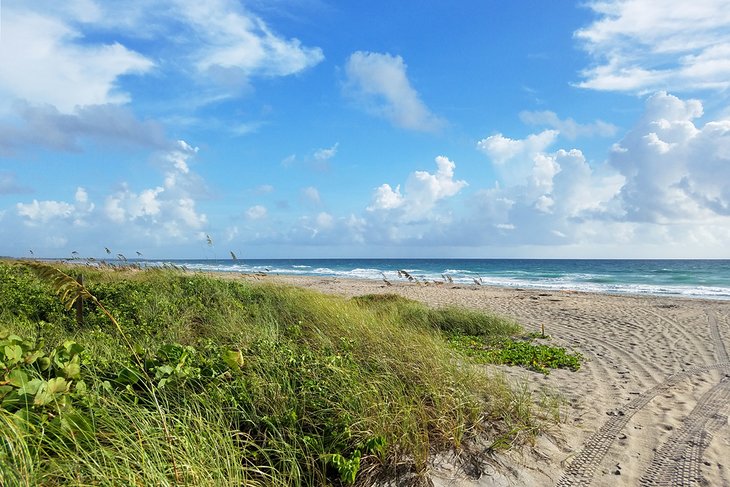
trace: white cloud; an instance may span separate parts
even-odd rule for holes
[[[62,2],[39,0],[35,2],[4,2],[2,16],[3,26],[0,50],[0,100],[21,99],[33,105],[50,105],[68,115],[80,106],[127,103],[132,99],[121,78],[126,75],[148,74],[155,70],[163,71],[163,75],[191,78],[196,82],[194,102],[205,104],[248,91],[251,79],[293,75],[320,63],[324,58],[321,48],[304,46],[299,40],[278,35],[259,17],[251,13],[234,0],[214,0],[203,2],[188,0],[130,0],[124,3],[81,0]],[[262,122],[228,124],[229,129],[240,135],[257,129]],[[144,40],[145,56],[120,43],[134,38]],[[174,88],[183,93],[190,88],[183,82]],[[121,40],[111,42],[99,41],[100,38]]]
[[[45,224],[54,223],[62,221],[68,221],[77,226],[86,225],[85,217],[92,213],[95,207],[93,203],[89,201],[88,194],[84,188],[77,187],[74,197],[75,201],[74,204],[62,201],[49,200],[39,201],[34,199],[31,203],[16,203],[17,214],[24,219],[25,224],[31,226],[36,226],[40,224]]]
[[[68,219],[73,214],[74,206],[68,203],[64,202],[50,200],[44,201],[38,201],[34,199],[30,204],[18,203],[16,207],[19,215],[27,218],[30,224],[43,223],[56,219]]]
[[[548,144],[532,144],[529,150],[525,148],[530,137],[514,140],[500,135],[495,146],[483,147],[502,157],[492,161],[498,178],[493,189],[479,190],[474,196],[474,213],[450,229],[455,238],[477,244],[567,246],[578,248],[610,249],[623,255],[645,256],[667,256],[686,255],[686,248],[717,253],[730,228],[730,119],[718,119],[699,125],[696,120],[704,113],[699,100],[683,100],[662,91],[648,98],[644,112],[636,124],[613,148],[605,164],[590,164],[579,149],[547,151]],[[468,232],[458,234],[459,228],[469,228]]]
[[[336,155],[339,143],[335,143],[332,147],[328,148],[321,148],[315,151],[313,156],[315,160],[320,161],[327,161],[332,158]]]
[[[425,171],[417,171],[413,173],[406,183],[406,192],[409,198],[411,198],[422,208],[427,209],[431,207],[438,201],[455,195],[468,184],[462,180],[454,180],[454,170],[456,166],[454,162],[443,156],[437,156],[435,160],[437,167],[436,173],[432,174]]]
[[[439,156],[435,158],[437,169],[435,173],[425,171],[415,171],[407,179],[402,194],[399,184],[394,191],[389,184],[383,184],[374,191],[371,204],[366,208],[370,212],[389,212],[395,210],[399,211],[397,218],[405,222],[426,219],[436,219],[440,218],[439,212],[433,211],[437,203],[443,200],[454,196],[467,186],[466,181],[454,179],[455,163],[443,156]]]
[[[531,134],[523,139],[513,139],[505,136],[500,133],[490,136],[477,142],[477,148],[489,156],[493,163],[493,167],[503,184],[510,186],[523,184],[528,177],[537,180],[544,180],[535,172],[538,166],[544,171],[550,172],[549,161],[541,157],[557,138],[559,134],[557,130],[545,130],[536,134]]]
[[[248,220],[260,220],[266,218],[268,214],[267,208],[261,205],[256,205],[251,207],[246,210],[245,215]]]
[[[117,192],[106,197],[104,212],[109,220],[126,228],[134,228],[143,235],[149,235],[159,240],[169,237],[185,239],[199,233],[207,223],[207,216],[197,210],[193,191],[197,191],[201,184],[197,175],[190,170],[189,161],[199,150],[180,139],[172,150],[159,154],[159,159],[165,169],[163,185],[143,189],[138,192],[131,190],[126,184]]]
[[[316,217],[315,221],[318,229],[322,230],[326,230],[331,229],[334,225],[335,221],[334,217],[330,214],[325,212],[320,212]]]
[[[683,100],[661,91],[647,99],[645,115],[633,129],[629,131],[611,155],[610,162],[627,180],[621,191],[620,200],[626,212],[626,218],[635,221],[666,223],[681,221],[709,222],[720,216],[730,216],[730,119],[710,121],[701,126],[696,126],[694,121],[703,113],[701,102],[694,100]]]
[[[406,129],[429,132],[439,130],[445,123],[430,111],[411,84],[406,73],[407,68],[401,57],[386,54],[358,51],[350,56],[345,66],[346,80],[345,88],[347,93],[363,103],[366,109],[389,120],[392,124]]]
[[[581,41],[585,50],[593,57],[595,64],[581,73],[584,79],[578,86],[593,89],[644,93],[659,89],[683,90],[698,89],[727,89],[730,84],[730,2],[726,0],[699,0],[692,2],[677,0],[666,0],[659,4],[652,0],[602,0],[589,2],[588,6],[598,15],[598,19],[585,28],[575,32],[575,36]]]
[[[595,234],[588,232],[608,228],[604,221],[619,217],[621,212],[616,210],[614,201],[624,181],[620,175],[603,167],[592,168],[580,150],[574,149],[568,151],[561,149],[554,152],[540,152],[522,155],[527,160],[520,165],[527,169],[517,177],[503,178],[491,189],[478,191],[474,197],[474,214],[461,224],[470,231],[459,235],[462,240],[495,245],[562,245],[579,241],[588,245],[591,238],[595,241],[614,238],[611,234],[600,231]],[[497,233],[489,231],[490,226],[502,231]]]
[[[394,209],[403,205],[404,199],[400,191],[400,186],[399,184],[394,191],[389,184],[385,183],[378,187],[375,191],[371,205],[367,207],[367,211],[384,210]]]
[[[238,74],[246,78],[252,76],[285,76],[297,73],[321,62],[325,58],[320,48],[304,47],[298,39],[285,39],[273,33],[263,20],[242,9],[238,3],[230,0],[214,0],[206,2],[180,0],[176,11],[195,32],[198,49],[194,54],[196,68],[218,77],[232,76],[234,80]]]
[[[191,198],[186,196],[178,199],[176,206],[173,206],[173,215],[178,217],[188,228],[195,229],[202,229],[207,222],[207,218],[205,214],[199,214],[195,208],[196,202]]]
[[[555,158],[544,154],[537,154],[534,158],[534,164],[530,183],[536,187],[549,191],[552,190],[553,178],[559,173],[561,169]]]
[[[122,190],[113,195],[108,196],[105,203],[106,216],[113,221],[120,224],[125,222],[159,215],[162,204],[157,197],[165,191],[163,187],[159,186],[152,189],[144,189],[138,194],[133,192],[126,187]],[[154,218],[151,222],[155,223]]]
[[[497,164],[503,164],[513,159],[527,155],[533,155],[545,151],[548,147],[554,143],[559,133],[557,130],[546,130],[537,134],[532,134],[524,139],[512,139],[504,136],[500,133],[487,137],[477,142],[477,147],[485,153]]]
[[[302,198],[308,203],[314,205],[319,205],[321,202],[319,191],[314,186],[310,186],[302,189],[301,192]]]
[[[502,230],[513,230],[516,228],[515,225],[511,224],[495,224],[494,226],[499,229]]]
[[[87,191],[83,188],[79,187],[76,192],[75,195],[75,199],[78,203],[83,204],[89,203],[88,202],[88,195]]]
[[[565,137],[572,140],[582,136],[600,136],[605,137],[614,136],[618,130],[615,125],[600,120],[587,124],[580,124],[571,118],[561,119],[553,111],[524,111],[519,114],[520,119],[525,123],[531,125],[547,126],[557,130]]]
[[[88,44],[83,42],[83,34],[60,19],[3,4],[2,21],[2,42],[0,46],[0,94],[7,99],[20,98],[35,104],[50,104],[62,112],[70,113],[78,106],[125,103],[130,99],[129,95],[117,89],[116,82],[119,77],[126,74],[138,74],[150,71],[154,65],[152,61],[118,43],[106,44]]]
[[[185,140],[178,140],[176,144],[178,149],[172,150],[165,155],[165,159],[170,162],[177,171],[183,174],[189,174],[190,170],[188,166],[188,160],[199,151],[199,148],[190,146]]]

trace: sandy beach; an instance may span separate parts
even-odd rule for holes
[[[431,477],[436,486],[544,485],[573,486],[658,485],[697,485],[730,486],[730,357],[730,302],[657,297],[605,295],[562,291],[557,292],[443,284],[422,285],[345,279],[284,276],[258,276],[251,279],[279,282],[350,297],[371,293],[397,293],[433,306],[456,305],[494,312],[516,319],[528,331],[539,331],[542,324],[553,343],[582,353],[587,359],[578,373],[559,369],[546,376],[516,368],[500,367],[513,381],[527,383],[532,390],[558,392],[564,401],[560,427],[540,436],[535,444],[503,454],[470,474],[455,468],[447,458],[435,461]]]

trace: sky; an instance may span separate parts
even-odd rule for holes
[[[16,257],[105,257],[105,251],[154,259],[193,258],[299,258],[414,257],[477,258],[730,258],[730,0],[610,0],[569,2],[470,0],[458,1],[200,0],[0,0],[0,255]]]

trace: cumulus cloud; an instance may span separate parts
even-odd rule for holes
[[[118,43],[104,44],[91,44],[83,42],[83,33],[61,19],[19,8],[10,4],[3,4],[3,42],[0,45],[0,95],[6,99],[24,99],[36,104],[50,104],[63,113],[70,113],[78,106],[126,103],[130,99],[129,94],[119,90],[116,83],[121,75],[146,73],[155,66],[152,61]]]
[[[699,222],[730,214],[730,119],[709,121],[702,125],[695,125],[695,120],[703,114],[702,104],[697,100],[684,100],[660,91],[647,100],[645,114],[639,122],[614,148],[610,157],[610,164],[625,177],[626,183],[618,197],[626,212],[626,219],[658,223],[685,220]]]
[[[430,132],[440,129],[445,122],[431,112],[421,99],[419,94],[412,86],[406,74],[407,67],[402,58],[385,53],[378,53],[358,51],[350,56],[345,66],[346,81],[345,86],[346,93],[355,98],[369,111],[388,120],[396,126],[411,130]]]
[[[477,142],[477,148],[487,155],[493,163],[493,167],[503,184],[510,186],[522,184],[525,179],[536,177],[535,168],[539,165],[549,171],[549,161],[541,156],[553,145],[560,133],[556,130],[545,130],[536,134],[531,134],[523,139],[514,139],[507,137],[500,133],[485,138]]]
[[[153,188],[143,190],[138,193],[133,192],[125,185],[122,190],[108,197],[105,204],[106,214],[109,219],[116,223],[120,224],[148,217],[152,218],[151,223],[158,223],[154,218],[160,214],[162,203],[158,198],[165,190],[160,186]]]
[[[484,138],[477,142],[477,147],[486,154],[497,164],[503,164],[510,160],[528,155],[533,155],[544,151],[553,144],[559,133],[557,130],[546,130],[537,134],[532,134],[524,139],[512,139],[500,133]]]
[[[623,177],[603,167],[593,168],[579,149],[559,149],[553,152],[546,151],[518,156],[527,160],[509,162],[529,169],[506,184],[503,178],[498,180],[494,187],[477,191],[472,199],[474,213],[460,226],[470,231],[459,235],[463,240],[494,245],[562,245],[579,241],[586,238],[586,229],[602,226],[595,221],[604,221],[618,215],[613,202],[623,183]],[[608,238],[602,232],[599,238]]]
[[[399,184],[394,191],[389,184],[383,184],[375,190],[371,203],[366,209],[370,212],[388,212],[394,210],[400,210],[396,218],[405,221],[410,221],[438,217],[437,213],[433,212],[435,206],[440,201],[454,196],[467,186],[466,180],[454,180],[454,172],[456,165],[445,156],[438,156],[435,160],[437,168],[436,173],[430,173],[426,171],[415,171],[407,179],[402,194]]]
[[[261,205],[255,205],[250,207],[246,210],[245,215],[248,220],[260,220],[266,218],[268,214],[267,208]]]
[[[398,208],[404,204],[404,198],[400,191],[400,185],[396,186],[394,191],[389,184],[384,183],[375,190],[372,200],[372,204],[367,209],[368,211],[383,210],[388,210]]]
[[[519,115],[522,122],[530,125],[547,126],[557,130],[562,135],[570,140],[585,136],[589,137],[594,136],[609,137],[615,135],[618,129],[615,125],[599,120],[592,123],[584,124],[580,124],[571,118],[560,119],[555,112],[549,111],[523,111]]]
[[[136,228],[144,234],[160,239],[171,237],[186,239],[198,234],[207,225],[207,216],[197,210],[193,189],[199,187],[198,177],[189,169],[189,162],[199,150],[180,139],[176,148],[159,155],[160,162],[165,169],[164,180],[162,185],[135,191],[126,184],[118,191],[106,197],[104,208],[104,214],[110,221],[128,228]]]
[[[582,72],[583,80],[577,85],[589,89],[645,93],[660,89],[680,90],[703,89],[726,90],[730,85],[730,3],[726,0],[699,0],[692,2],[668,0],[659,5],[651,0],[603,0],[589,2],[588,6],[599,17],[587,27],[575,32],[575,36],[594,60],[594,65]]]
[[[67,219],[72,215],[74,208],[71,204],[64,202],[50,200],[42,201],[38,201],[34,199],[31,203],[18,203],[16,206],[19,215],[27,218],[29,224],[43,223],[55,219]]]
[[[493,188],[479,190],[472,196],[473,214],[459,223],[470,231],[459,236],[461,240],[496,245],[536,245],[611,246],[615,249],[644,249],[640,255],[672,255],[667,249],[682,252],[688,244],[696,248],[718,248],[730,229],[730,120],[720,119],[698,124],[696,120],[703,115],[702,103],[697,100],[684,100],[660,91],[648,98],[643,115],[613,148],[605,163],[589,163],[579,148],[550,150],[549,137],[543,137],[541,144],[537,133],[522,139],[510,139],[501,135],[483,140],[479,148],[494,157],[492,163],[498,178]],[[648,249],[658,254],[645,254]]]
[[[74,203],[70,203],[62,201],[48,200],[39,201],[34,199],[31,203],[16,203],[17,214],[24,219],[25,224],[29,226],[37,226],[41,224],[46,224],[50,222],[70,222],[77,226],[85,224],[85,219],[94,209],[94,204],[89,202],[87,193],[84,188],[78,187],[75,193],[75,199]]]

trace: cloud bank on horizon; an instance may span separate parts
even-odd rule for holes
[[[417,3],[396,12],[381,1],[355,7],[322,1],[291,4],[214,0],[209,2],[132,0],[120,4],[90,0],[4,0],[0,8],[0,255],[102,256],[105,246],[130,256],[139,251],[148,257],[225,258],[232,250],[240,257],[730,257],[730,102],[730,0],[669,1],[658,8],[650,0],[603,0],[582,5],[551,5],[527,13],[520,6],[471,2],[461,11]],[[378,26],[367,23],[376,14]]]

